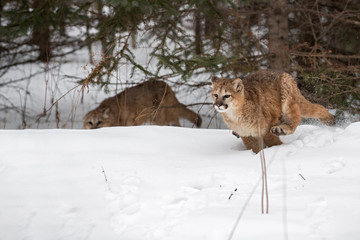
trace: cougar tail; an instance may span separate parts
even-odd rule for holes
[[[300,106],[301,114],[303,118],[314,118],[327,125],[335,125],[335,121],[333,117],[322,105],[309,102],[305,97],[301,96],[300,102]]]
[[[201,118],[198,114],[191,110],[186,107],[185,105],[181,104],[182,106],[179,108],[181,109],[180,116],[181,117],[188,120],[189,121],[195,124],[198,128],[200,127],[202,123],[202,119]]]

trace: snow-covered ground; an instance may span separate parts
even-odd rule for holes
[[[41,130],[0,130],[0,240],[94,239],[119,240],[211,240],[228,239],[238,220],[233,239],[257,239],[277,240],[281,239],[358,240],[360,233],[360,159],[358,150],[360,146],[360,121],[345,127],[331,127],[304,125],[298,127],[294,134],[283,138],[285,144],[264,150],[268,168],[268,180],[270,207],[268,215],[261,215],[261,173],[260,156],[244,149],[242,142],[234,137],[229,130],[202,129],[150,126],[106,128],[95,130],[67,130],[63,129]]]
[[[86,77],[91,70],[87,50],[81,50],[69,59],[59,59],[46,65],[40,64],[28,64],[9,71],[1,79],[1,83],[12,82],[1,87],[0,104],[0,123],[0,240],[84,240],[219,240],[223,239],[312,240],[358,240],[360,233],[360,158],[357,151],[360,146],[360,121],[344,127],[331,127],[304,125],[300,126],[294,134],[283,138],[285,144],[264,150],[268,168],[268,179],[270,210],[268,215],[261,215],[261,171],[260,156],[246,150],[240,139],[236,139],[229,130],[225,130],[219,113],[216,117],[211,105],[198,105],[190,107],[203,117],[203,129],[150,126],[105,128],[96,130],[80,130],[83,116],[98,105],[103,99],[114,95],[126,87],[126,83],[140,82],[147,78],[138,72],[131,76],[131,65],[121,64],[113,78],[108,93],[92,85],[82,93],[77,81]],[[168,81],[183,104],[210,103],[210,86],[205,86],[201,89],[183,89],[171,83],[182,79],[176,78]],[[145,66],[149,61],[149,48],[139,48],[134,51],[137,58]],[[189,84],[210,81],[209,75],[201,74],[189,80]],[[156,62],[148,65],[150,72],[155,72]],[[189,127],[193,125],[184,121],[181,125]],[[47,114],[40,118],[45,108]],[[30,80],[26,80],[25,76],[33,76]],[[24,128],[27,130],[4,130]],[[56,116],[60,122],[57,127]]]

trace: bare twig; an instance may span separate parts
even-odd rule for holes
[[[105,182],[106,184],[108,181],[106,174],[106,173],[103,166],[101,166],[102,168],[102,172],[104,176]]]
[[[309,9],[305,8],[298,7],[296,8],[289,8],[288,11],[289,12],[303,11],[306,12],[316,15],[320,15],[325,17],[334,18],[338,20],[339,21],[351,24],[358,26],[360,26],[360,21],[358,21],[350,19],[344,17],[340,18],[340,16],[346,14],[344,13],[348,13],[355,17],[356,16],[358,16],[359,12],[360,11],[355,12],[351,12],[347,10],[345,10],[336,14],[327,13],[327,12]]]
[[[259,142],[260,152],[260,156],[262,172],[262,187],[261,206],[261,210],[262,214],[266,213],[267,215],[269,211],[269,201],[268,194],[267,175],[267,170],[265,158],[264,149],[264,145],[263,138],[261,137],[258,138]],[[266,207],[264,210],[264,195],[265,194]],[[260,131],[260,125],[259,127],[259,133]]]
[[[342,59],[348,59],[346,60],[353,59],[360,59],[360,55],[349,55],[335,54],[317,53],[301,52],[295,51],[291,51],[290,54],[292,55],[306,57],[321,57],[325,58]]]
[[[304,176],[303,175],[299,173],[300,177],[304,180],[306,180]]]
[[[56,104],[64,97],[75,89],[79,87],[79,85],[78,85],[74,87],[69,90],[55,101],[48,109],[44,109],[44,112],[39,115],[38,116],[37,120],[35,121],[39,123],[40,119],[45,116],[46,116],[47,112],[48,112],[52,109],[55,104]]]
[[[237,188],[235,188],[228,198],[230,200],[233,195],[234,195],[237,190]]]

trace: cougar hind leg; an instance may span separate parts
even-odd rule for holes
[[[288,99],[288,100],[284,102],[282,116],[278,125],[274,126],[270,129],[271,133],[278,136],[281,135],[285,135],[292,134],[295,130],[296,128],[299,124],[301,120],[301,112],[299,104],[295,101],[291,99]]]
[[[269,147],[280,145],[282,144],[282,142],[278,136],[274,135],[269,133],[270,134],[266,134],[263,138],[264,141],[266,146]]]

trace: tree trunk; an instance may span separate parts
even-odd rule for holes
[[[32,42],[38,46],[39,48],[39,53],[38,60],[42,62],[47,62],[50,60],[51,50],[50,29],[49,23],[45,20],[42,25],[36,26],[35,25],[33,30],[32,37]],[[47,0],[34,0],[33,5],[34,9],[41,7],[46,1]]]
[[[2,26],[2,15],[3,5],[2,1],[0,1],[0,26]]]
[[[288,21],[287,4],[287,0],[270,0],[270,12],[268,17],[269,37],[269,45],[268,43],[269,50],[270,60],[269,64],[271,69],[277,70],[288,71],[290,70],[289,45],[288,40]]]
[[[38,60],[42,62],[48,62],[50,59],[51,52],[50,39],[50,31],[47,25],[46,27],[40,30],[36,29],[35,29],[33,33],[33,41],[38,45],[39,49],[39,53]]]
[[[100,31],[100,33],[99,31],[102,49],[102,54],[104,58],[105,59],[110,58],[113,54],[115,47],[116,43],[115,42],[115,33],[114,33],[109,30],[111,28],[106,27],[104,23],[107,19],[108,18],[107,16],[103,14],[104,3],[100,0],[98,0],[97,2],[96,0],[97,8],[97,16],[99,24],[98,27]],[[106,65],[108,68],[108,61],[106,61]]]
[[[195,53],[199,55],[202,53],[202,40],[201,36],[202,32],[202,25],[200,12],[197,7],[194,18],[195,22],[195,27],[194,31],[195,35]]]

